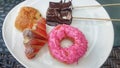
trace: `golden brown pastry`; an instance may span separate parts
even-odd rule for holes
[[[32,28],[33,24],[35,24],[37,21],[41,16],[41,15],[37,9],[31,7],[25,6],[27,7],[23,7],[21,8],[19,13],[16,19],[15,23],[15,27],[20,31],[22,31],[26,28]]]

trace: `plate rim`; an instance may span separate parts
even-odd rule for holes
[[[5,23],[7,19],[11,12],[12,13],[18,6],[19,8],[20,4],[22,4],[28,1],[29,0],[24,0],[26,1],[23,1],[18,4],[11,9],[6,16],[3,23],[2,28],[2,35],[5,45],[9,51],[10,53],[15,59],[16,60],[21,64],[26,67],[28,66],[26,65],[19,60],[13,53],[9,47],[5,39],[5,33],[4,35],[5,30],[4,32],[5,24],[7,23]]]

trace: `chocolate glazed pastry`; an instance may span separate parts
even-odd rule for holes
[[[64,3],[62,0],[59,2],[51,2],[49,3],[49,7],[47,11],[47,15],[46,13],[47,17],[46,15],[47,24],[51,26],[55,26],[59,24],[66,24],[70,25],[72,21],[72,5],[71,0],[69,2],[65,2],[65,0],[64,1]]]

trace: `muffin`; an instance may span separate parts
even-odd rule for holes
[[[29,28],[31,29],[32,27],[37,21],[41,16],[40,12],[36,9],[32,7],[24,6],[26,7],[23,7],[21,8],[19,13],[15,21],[15,26],[19,31],[23,31],[24,29]]]

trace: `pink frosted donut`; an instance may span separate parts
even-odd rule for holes
[[[79,59],[86,53],[87,49],[87,41],[85,37],[82,32],[77,29],[77,28],[67,25],[63,24],[64,25],[59,25],[57,26],[50,32],[48,42],[49,49],[52,56],[58,60],[65,63],[70,64],[75,63],[73,62],[78,62]],[[67,38],[65,37],[72,39],[73,43],[71,46],[63,48],[62,46],[61,48],[60,41],[61,41],[65,38]]]

